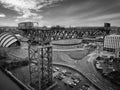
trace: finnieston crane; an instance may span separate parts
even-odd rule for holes
[[[52,75],[52,47],[50,45],[50,40],[46,39],[47,36],[44,35],[46,34],[43,30],[39,31],[38,28],[34,27],[34,23],[30,22],[22,22],[24,23],[20,23],[19,22],[18,27],[20,30],[24,30],[24,31],[27,35],[29,39],[28,44],[29,44],[28,48],[29,64],[30,81],[30,86],[34,87],[37,90],[45,90],[45,89],[53,84]],[[33,44],[32,46],[33,42],[37,42],[33,47]]]

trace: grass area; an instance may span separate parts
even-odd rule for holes
[[[87,50],[78,50],[76,51],[63,52],[65,53],[71,58],[75,60],[80,60],[89,53],[88,52]]]

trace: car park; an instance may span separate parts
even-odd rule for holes
[[[82,77],[78,74],[80,73],[74,72],[71,70],[65,68],[54,66],[56,67],[53,67],[54,72],[52,73],[55,75],[54,80],[58,83],[59,87],[62,87],[58,89],[54,89],[57,90],[64,90],[62,89],[67,90],[89,90],[89,89],[90,87],[88,83],[83,81]],[[95,89],[90,89],[90,90],[94,90]]]

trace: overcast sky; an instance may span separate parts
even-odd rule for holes
[[[114,26],[120,26],[120,0],[0,0],[0,25],[11,26],[15,26],[20,22],[25,21],[29,21],[40,22],[38,23],[42,26],[46,25],[49,26],[55,25],[70,26],[103,26],[104,22],[109,22]]]

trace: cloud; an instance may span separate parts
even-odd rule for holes
[[[16,22],[19,22],[19,19],[15,19]]]
[[[1,18],[6,17],[6,15],[2,13],[0,13],[0,17],[3,17]]]
[[[117,18],[120,18],[120,13],[112,13],[114,14],[102,15],[100,16],[99,14],[99,16],[87,19],[85,20],[90,21],[96,21],[105,20],[109,20]]]
[[[22,19],[22,18],[26,19],[30,18],[35,19],[33,18],[37,19],[36,18],[40,19],[43,17],[36,12],[40,11],[40,9],[46,6],[51,5],[54,3],[56,3],[60,1],[63,1],[61,0],[0,0],[0,3],[6,8],[17,11],[19,15],[17,18],[17,20],[18,22],[18,19]]]

